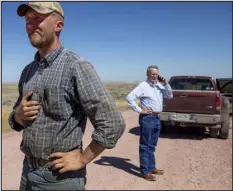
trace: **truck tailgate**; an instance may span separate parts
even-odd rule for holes
[[[216,112],[216,91],[200,91],[180,90],[173,90],[173,99],[169,100],[164,99],[164,107],[163,111],[165,112],[167,111],[171,112],[188,113],[196,113],[211,114],[215,114]]]

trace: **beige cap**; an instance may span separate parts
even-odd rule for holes
[[[50,13],[55,12],[62,16],[64,19],[64,12],[61,6],[58,2],[36,2],[32,1],[27,4],[23,4],[19,5],[18,9],[17,10],[18,15],[22,17],[23,16],[25,16],[25,13],[29,10],[27,9],[31,8],[37,12],[42,14],[46,14]]]

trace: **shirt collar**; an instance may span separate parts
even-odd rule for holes
[[[34,57],[34,60],[37,64],[42,65],[40,64],[45,64],[45,66],[50,66],[60,53],[64,50],[64,47],[61,43],[57,48],[52,51],[44,57],[40,57],[38,50]]]
[[[160,86],[159,85],[159,83],[157,81],[155,84],[151,83],[147,78],[146,82],[152,87]]]

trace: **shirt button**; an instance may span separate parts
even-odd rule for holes
[[[38,70],[40,76],[43,72],[41,68]]]
[[[49,148],[45,148],[45,152],[48,153],[50,152],[50,149]]]

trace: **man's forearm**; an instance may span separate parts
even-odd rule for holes
[[[92,141],[84,151],[82,154],[81,158],[83,163],[86,165],[89,163],[104,151],[105,149],[104,147],[94,141]]]
[[[168,84],[164,86],[165,88],[165,98],[170,99],[174,98],[173,97],[173,93],[171,88],[169,84],[167,83]]]
[[[15,122],[22,126],[24,125],[22,120],[18,117],[17,110],[16,110],[13,117]]]
[[[19,123],[15,120],[15,111],[12,111],[8,119],[9,124],[11,128],[17,131],[20,131],[24,129],[24,126]]]
[[[136,112],[140,113],[142,110],[137,104],[134,97],[133,97],[129,94],[126,98],[126,102],[127,102],[130,108]]]

